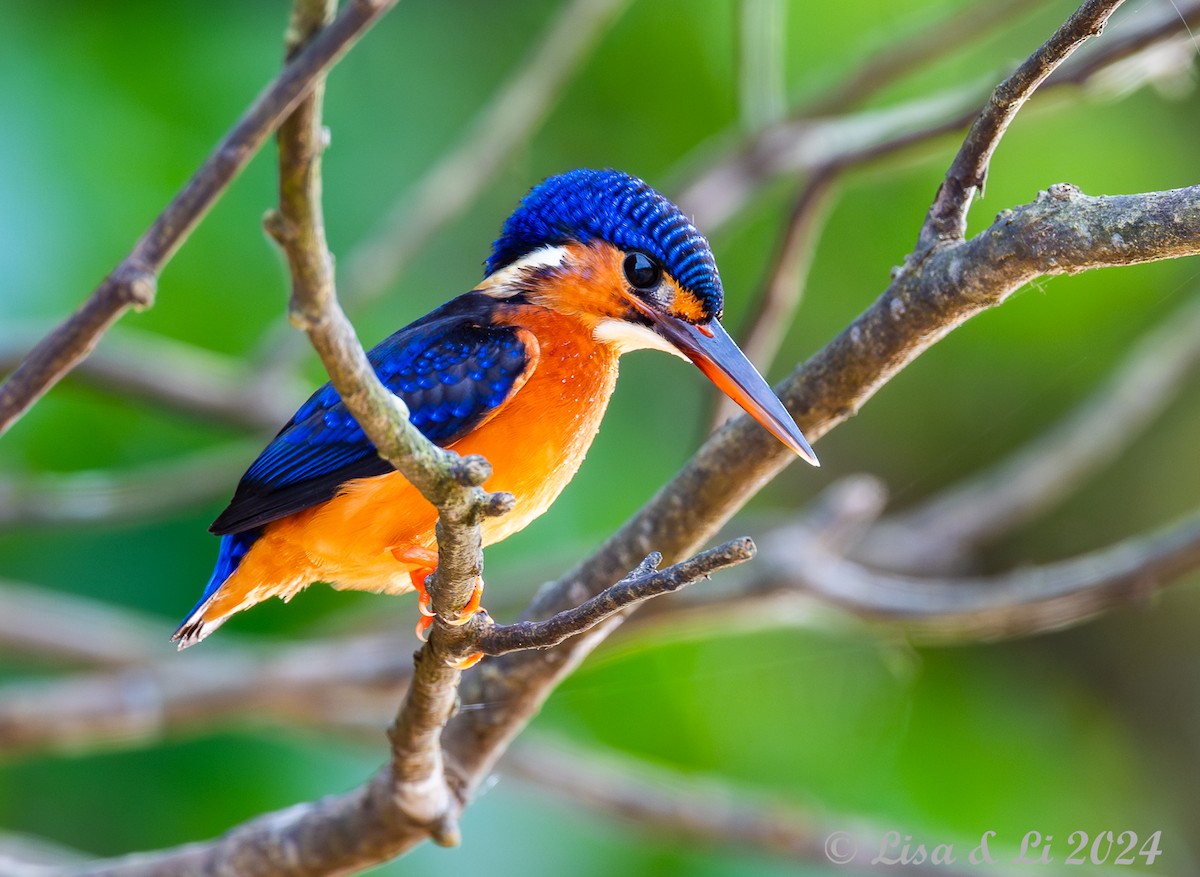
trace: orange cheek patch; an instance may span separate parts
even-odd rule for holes
[[[627,312],[629,307],[623,292],[625,285],[622,266],[624,255],[617,249],[603,242],[596,242],[590,245],[572,244],[567,246],[568,256],[564,261],[566,268],[557,275],[553,282],[530,294],[530,300],[560,313],[583,318],[589,323],[607,318],[619,318]]]

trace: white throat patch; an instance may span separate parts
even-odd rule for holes
[[[605,319],[598,324],[593,333],[595,340],[615,346],[620,354],[639,349],[655,349],[687,360],[686,356],[660,335],[648,327],[616,319]]]

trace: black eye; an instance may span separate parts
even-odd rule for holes
[[[625,259],[623,265],[624,274],[627,280],[634,289],[645,291],[652,290],[660,284],[662,277],[662,267],[654,259],[642,252],[633,251]]]

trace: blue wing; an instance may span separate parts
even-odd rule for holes
[[[478,293],[467,293],[389,337],[370,351],[367,357],[384,384],[407,404],[412,423],[429,439],[444,447],[466,434],[501,407],[536,364],[537,352],[532,336],[516,327],[491,323],[496,300]],[[393,472],[351,416],[332,385],[326,384],[309,398],[244,474],[231,502],[209,529],[219,535],[242,532],[332,498],[346,481]]]

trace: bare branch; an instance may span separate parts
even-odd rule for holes
[[[966,230],[967,214],[975,192],[983,189],[990,159],[1006,129],[1019,110],[1044,80],[1086,40],[1101,33],[1108,19],[1124,0],[1086,0],[1055,33],[1008,78],[996,88],[962,144],[940,187],[919,235],[918,248],[928,247],[941,240],[961,240]]]
[[[991,227],[969,241],[937,250],[921,261],[897,270],[890,286],[862,315],[776,389],[806,434],[819,437],[849,417],[903,367],[967,319],[1006,300],[1011,293],[1036,277],[1200,253],[1200,186],[1157,193],[1108,197],[1087,197],[1073,187],[1060,185],[1040,194],[1036,202],[1002,213]],[[711,536],[763,484],[794,459],[747,417],[739,417],[714,434],[686,467],[591,557],[543,594],[535,615],[546,616],[574,604],[566,595],[595,593],[655,546],[669,559],[685,555]]]
[[[491,468],[480,457],[468,463],[432,444],[410,423],[404,403],[380,383],[336,298],[332,259],[326,244],[321,203],[320,157],[324,142],[320,119],[324,83],[319,82],[279,129],[280,211],[267,217],[267,228],[286,251],[292,275],[291,322],[306,331],[345,405],[384,456],[439,509],[437,589],[431,589],[435,613],[452,619],[467,602],[482,568],[482,544],[479,526],[485,510],[504,511],[499,505],[493,507],[480,487]],[[450,667],[441,648],[443,638],[461,642],[463,634],[442,625],[419,657],[414,677],[389,735],[392,743],[390,804],[409,821],[426,827],[436,841],[450,846],[457,842],[457,808],[445,779],[439,737],[455,706],[460,672]],[[334,0],[296,0],[289,30],[288,53],[293,54],[334,15]]]
[[[621,581],[576,607],[559,613],[544,621],[523,621],[504,626],[494,626],[488,629],[477,643],[479,650],[488,655],[496,656],[523,650],[552,648],[649,599],[677,591],[714,572],[751,559],[756,551],[750,538],[731,541],[662,571],[656,570],[662,555],[651,554]]]
[[[80,309],[44,338],[0,387],[0,435],[5,431],[40,397],[89,354],[104,332],[130,308],[141,309],[152,306],[159,273],[207,212],[285,116],[300,102],[317,81],[396,0],[356,0],[347,4],[342,14],[280,73],[217,146],[188,183],[163,211],[129,254],[96,289]]]
[[[1171,401],[1200,363],[1200,301],[1198,297],[1169,317],[1138,343],[1108,380],[1060,422],[1002,460],[915,507],[878,523],[853,550],[853,556],[875,566],[901,572],[928,573],[958,569],[973,550],[1039,515],[1071,492],[1083,479],[1107,464],[1137,439]]]

